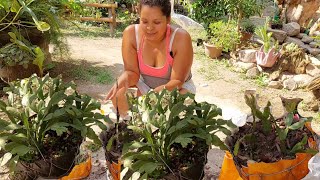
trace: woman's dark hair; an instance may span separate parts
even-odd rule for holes
[[[164,15],[167,17],[170,17],[171,13],[171,5],[170,0],[140,0],[139,8],[141,11],[142,6],[146,5],[152,7],[159,7]]]

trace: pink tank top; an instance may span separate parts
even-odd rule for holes
[[[170,80],[173,62],[173,57],[170,55],[174,37],[176,32],[179,28],[175,29],[171,37],[171,30],[170,25],[167,25],[166,38],[166,60],[163,66],[161,67],[153,67],[148,65],[144,63],[142,55],[142,50],[144,45],[144,41],[145,37],[144,36],[141,38],[141,42],[139,44],[138,29],[139,24],[135,24],[135,28],[137,47],[137,51],[138,59],[140,74],[140,79],[147,85],[152,88],[155,88],[161,85],[168,83]],[[191,79],[191,73],[188,79],[188,80]]]

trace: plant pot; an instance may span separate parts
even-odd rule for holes
[[[277,60],[280,55],[279,51],[277,54],[274,47],[270,48],[268,52],[266,54],[264,51],[264,46],[260,46],[262,47],[257,51],[256,56],[256,58],[257,64],[263,67],[271,67],[275,64]]]
[[[306,153],[297,153],[295,159],[289,160],[281,160],[277,162],[273,163],[248,163],[248,167],[240,167],[236,166],[231,153],[227,151],[224,158],[219,179],[220,180],[228,180],[232,179],[236,180],[240,180],[241,178],[245,180],[257,180],[261,179],[268,180],[296,179],[301,179],[307,175],[309,171],[308,168],[308,162],[312,156]]]
[[[90,175],[92,166],[92,161],[91,156],[89,156],[86,161],[81,163],[78,165],[74,166],[72,170],[69,174],[68,176],[65,176],[58,180],[63,180],[78,179],[82,179],[88,177]]]
[[[23,180],[36,179],[37,177],[54,178],[59,178],[66,175],[73,168],[74,164],[74,160],[76,156],[76,154],[73,150],[72,152],[68,152],[63,155],[59,157],[52,157],[51,159],[39,160],[32,163],[20,162],[17,165],[14,176],[14,179],[19,180]]]
[[[240,41],[243,42],[250,40],[253,34],[252,33],[248,33],[248,32],[243,31],[242,30],[241,35]]]
[[[205,50],[205,54],[209,56],[210,58],[214,59],[221,56],[222,52],[222,48],[216,47],[215,45],[211,45],[204,42],[203,45],[204,43]]]

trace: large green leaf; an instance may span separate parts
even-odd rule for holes
[[[93,130],[92,128],[88,127],[87,130],[88,130],[87,133],[87,137],[92,140],[94,141],[94,143],[101,145],[101,141],[100,140],[96,134]]]
[[[161,164],[153,162],[146,162],[146,163],[142,165],[139,169],[140,174],[141,173],[145,172],[149,174],[151,174],[160,164],[161,166]]]
[[[184,149],[190,142],[191,144],[192,140],[190,137],[194,136],[194,134],[188,133],[184,134],[182,134],[177,137],[173,140],[171,144],[174,143],[180,143]]]
[[[58,122],[56,123],[55,123],[48,127],[45,131],[52,130],[56,132],[58,136],[61,136],[65,131],[66,133],[68,129],[67,127],[71,125],[68,123],[62,122]]]
[[[43,72],[43,64],[45,57],[43,51],[38,47],[37,47],[33,50],[35,54],[35,59],[33,60],[33,64],[37,65],[40,71],[40,75],[42,76]],[[40,27],[44,29],[46,28],[44,27]]]
[[[12,155],[13,154],[16,154],[20,156],[22,156],[28,153],[28,152],[32,149],[24,145],[19,145],[15,147],[11,150]]]

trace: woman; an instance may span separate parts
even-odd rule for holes
[[[129,87],[138,87],[138,94],[145,94],[151,89],[158,92],[164,89],[171,90],[178,88],[182,94],[188,92],[195,93],[195,87],[191,79],[191,67],[193,60],[193,51],[191,38],[187,31],[170,26],[170,20],[171,6],[169,0],[140,0],[140,23],[135,25],[131,25],[126,28],[123,33],[122,49],[122,53],[124,64],[124,71],[119,78],[117,83],[110,90],[106,97],[107,100],[111,99],[114,106],[118,105],[120,115],[125,116],[128,109],[128,105],[125,93]]]

